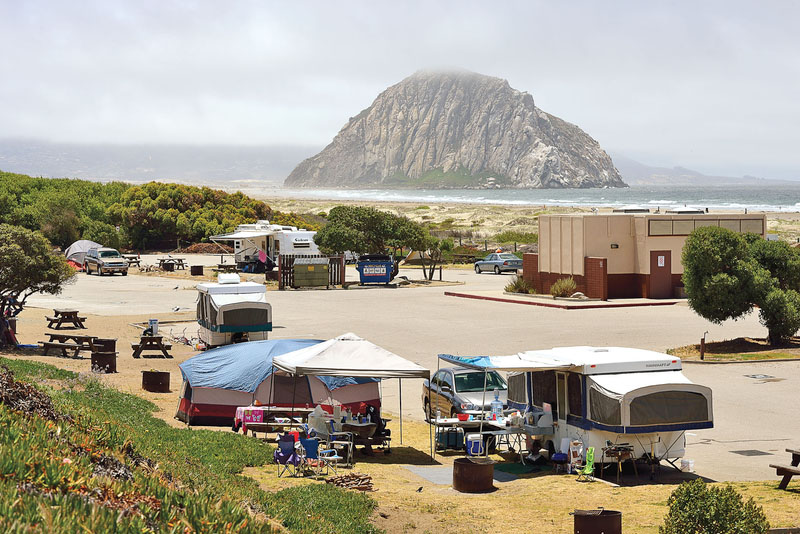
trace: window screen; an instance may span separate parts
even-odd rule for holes
[[[719,221],[717,220],[713,220],[699,219],[694,221],[695,223],[695,228],[698,228],[708,226],[719,226]]]
[[[694,229],[694,220],[673,220],[673,235],[687,235],[691,233]]]
[[[269,323],[267,309],[262,309],[242,308],[240,309],[236,309],[224,311],[223,316],[223,323],[227,326],[244,326],[261,325]]]
[[[708,404],[706,398],[700,393],[681,391],[663,391],[635,398],[630,404],[631,420],[631,425],[638,426],[661,424],[697,422],[708,421]]]
[[[217,321],[217,309],[212,305],[208,305],[207,309],[208,313],[208,320],[211,325],[214,325],[218,324]]]
[[[543,403],[549,403],[553,408],[553,417],[557,417],[556,409],[557,405],[556,384],[556,373],[553,371],[544,371],[532,373],[533,398],[533,404],[542,408]]]
[[[667,236],[672,235],[672,220],[650,220],[649,223],[649,236]]]
[[[589,388],[589,400],[590,418],[596,422],[608,425],[621,425],[621,417],[620,402],[616,399],[608,397],[596,389]]]
[[[740,232],[740,220],[720,220],[719,223],[720,227],[722,227],[735,232]]]
[[[508,398],[509,402],[513,402],[521,404],[527,404],[526,379],[527,374],[523,373],[515,375],[510,375],[508,378]]]
[[[568,404],[570,415],[581,416],[582,414],[581,406],[582,402],[582,385],[580,375],[576,373],[569,373],[567,380]]]
[[[741,232],[746,233],[752,233],[762,235],[763,233],[763,221],[760,219],[748,220],[746,219],[741,221]]]

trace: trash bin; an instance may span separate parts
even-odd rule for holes
[[[142,371],[142,387],[145,391],[166,393],[170,392],[170,373],[152,370],[150,371]]]
[[[325,258],[295,258],[293,265],[293,287],[312,287],[329,286],[329,260],[326,256]]]
[[[360,284],[389,284],[394,276],[394,262],[390,255],[365,255],[360,257],[356,267],[360,277]]]
[[[173,272],[175,269],[175,264],[171,262],[164,262],[162,265],[162,269],[166,272]]]
[[[599,509],[597,510],[575,510],[572,514],[574,517],[574,534],[622,534],[622,515],[620,511]]]
[[[204,269],[203,265],[194,265],[190,266],[190,274],[193,276],[202,276],[204,273]]]

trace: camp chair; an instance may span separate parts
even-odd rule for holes
[[[337,475],[338,461],[342,459],[333,449],[319,451],[319,441],[316,439],[301,439],[300,442],[303,450],[302,463],[304,469],[309,468],[317,477],[323,474],[328,474],[331,469]]]
[[[286,434],[279,438],[278,443],[278,447],[274,452],[273,458],[278,467],[278,478],[287,472],[292,476],[297,476],[298,472],[298,467],[301,463],[302,459],[297,453],[295,449],[294,435]]]
[[[386,427],[386,419],[381,418],[379,409],[369,404],[366,408],[366,412],[370,417],[371,421],[376,423],[376,430],[371,439],[376,443],[383,448],[386,454],[390,453],[391,439],[391,430]]]
[[[346,448],[345,463],[347,465],[353,465],[353,459],[354,437],[351,432],[337,431],[333,420],[329,420],[327,429],[328,433],[328,437],[327,441],[328,445],[331,449],[341,449]]]
[[[578,473],[577,481],[594,481],[593,473],[594,471],[594,447],[589,447],[586,449],[585,460],[583,465],[578,467],[577,473]]]

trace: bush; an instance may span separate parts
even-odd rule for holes
[[[538,243],[538,239],[539,237],[538,232],[525,232],[509,230],[494,235],[494,240],[500,243],[514,243],[531,244]]]
[[[511,293],[520,293],[525,294],[536,293],[535,288],[532,287],[529,282],[519,276],[515,276],[505,287],[505,291]]]
[[[577,285],[572,277],[565,278],[558,279],[551,287],[550,290],[551,295],[555,297],[568,297],[575,293],[577,289]]]
[[[768,532],[769,525],[761,507],[755,504],[752,498],[746,501],[730,486],[718,487],[714,486],[710,487],[701,478],[681,484],[668,499],[669,510],[664,526],[659,528],[659,534],[684,534],[688,533],[703,534],[758,534]]]

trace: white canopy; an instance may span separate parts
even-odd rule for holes
[[[76,262],[77,263],[83,263],[86,253],[92,248],[100,248],[103,246],[90,240],[80,240],[75,242],[66,249],[64,254],[66,258]]]
[[[292,374],[307,375],[340,376],[384,378],[429,378],[430,374],[429,370],[415,363],[405,359],[351,333],[348,333],[318,344],[275,357],[272,362],[276,368]]]

